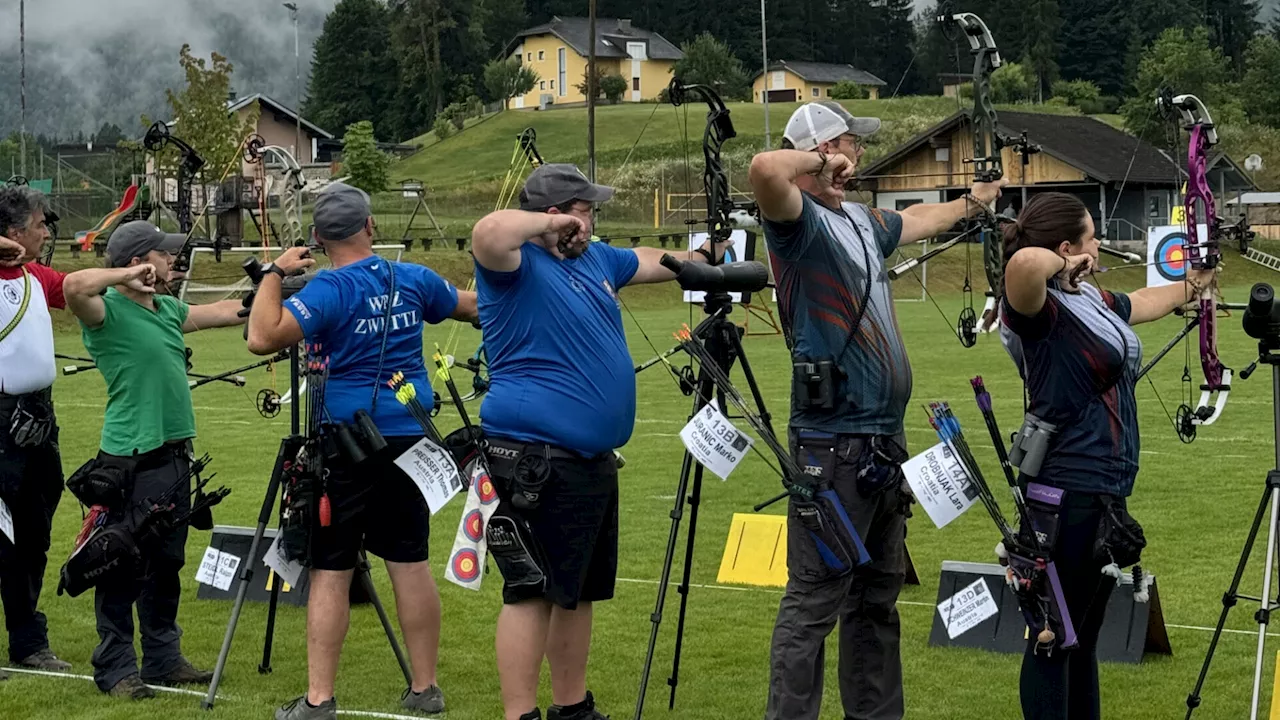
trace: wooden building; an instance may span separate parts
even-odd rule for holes
[[[1076,194],[1090,209],[1099,235],[1114,241],[1145,241],[1147,227],[1169,224],[1170,208],[1185,181],[1185,135],[1173,154],[1091,117],[1003,111],[998,113],[1000,134],[1026,137],[1042,150],[1025,158],[1008,147],[1002,151],[1004,174],[1009,180],[999,207],[1016,211],[1033,195],[1044,190]],[[938,123],[858,172],[859,188],[873,193],[875,206],[899,210],[916,203],[945,202],[962,196],[973,183],[973,166],[965,161],[974,156],[970,109],[965,109]],[[1221,152],[1209,157],[1208,179],[1221,209],[1227,200],[1256,187],[1248,175]]]
[[[869,99],[879,99],[880,89],[886,85],[885,81],[867,72],[848,64],[840,64],[779,60],[770,64],[768,73],[757,71],[753,78],[753,103],[764,103],[767,82],[768,102],[799,102],[829,100],[832,88],[839,82],[851,82],[865,89]]]

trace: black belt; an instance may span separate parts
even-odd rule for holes
[[[613,453],[602,453],[592,456],[587,456],[562,448],[544,443],[528,443],[487,436],[486,441],[490,449],[491,459],[508,460],[515,460],[526,454],[542,455],[548,459],[567,460],[583,463],[597,462]]]
[[[52,405],[52,386],[42,389],[18,395],[0,393],[0,413],[8,415],[18,406],[20,402],[33,400],[46,402],[44,403]]]
[[[169,463],[174,456],[183,457],[189,453],[191,446],[191,440],[169,441],[153,450],[128,456],[122,456],[112,455],[103,451],[102,454],[111,457],[132,462],[134,471],[140,472],[157,468]]]

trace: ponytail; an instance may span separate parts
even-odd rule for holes
[[[1033,196],[1019,214],[1016,222],[1006,224],[1002,230],[1004,249],[1002,274],[1013,255],[1019,250],[1026,247],[1039,247],[1055,251],[1063,241],[1073,244],[1078,242],[1087,229],[1088,209],[1077,196],[1059,192],[1045,192]]]

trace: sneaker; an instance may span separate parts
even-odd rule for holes
[[[275,720],[337,720],[337,709],[336,698],[332,697],[317,706],[312,706],[306,699],[305,694],[277,708],[274,716]]]
[[[30,655],[16,663],[20,666],[49,671],[67,671],[73,668],[71,664],[56,657],[50,650],[46,648]]]
[[[535,707],[533,710],[520,716],[520,720],[542,720],[540,709]]]
[[[547,720],[609,720],[609,716],[599,713],[595,708],[593,694],[588,690],[585,699],[581,702],[572,706],[565,706],[551,705],[548,709]]]
[[[2,669],[0,669],[0,681],[4,681],[9,679],[9,673]]]
[[[146,678],[147,683],[169,686],[188,684],[207,685],[212,682],[213,672],[196,669],[184,656],[176,668],[165,675],[154,678]]]
[[[155,697],[155,691],[144,683],[138,674],[134,673],[121,680],[108,691],[110,695],[116,697],[125,697],[135,700],[147,699]]]
[[[442,712],[446,709],[442,690],[437,686],[433,685],[418,693],[413,692],[411,688],[407,688],[402,697],[402,708],[433,714]]]

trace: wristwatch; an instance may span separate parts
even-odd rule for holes
[[[711,252],[704,248],[700,247],[692,251],[699,254],[700,254],[706,258],[708,264],[715,264],[714,256]]]
[[[287,273],[281,268],[273,263],[271,263],[263,268],[264,273],[276,273],[282,280],[287,277]]]

